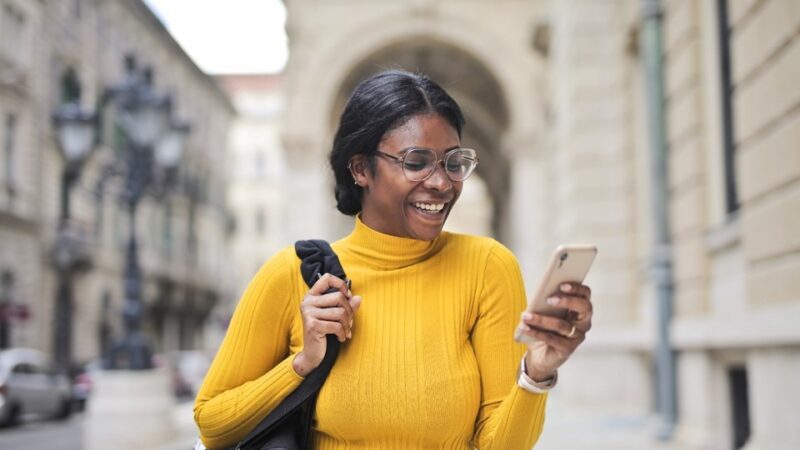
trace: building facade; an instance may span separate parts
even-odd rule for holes
[[[212,317],[213,305],[229,295],[230,277],[226,262],[231,223],[226,204],[226,146],[228,125],[234,114],[233,106],[211,77],[199,70],[143,2],[79,0],[60,2],[1,0],[0,5],[3,38],[0,53],[0,114],[3,118],[2,189],[0,196],[0,268],[4,306],[5,346],[27,346],[52,352],[55,315],[56,281],[52,255],[58,229],[64,163],[58,149],[51,117],[63,100],[65,75],[74,72],[80,83],[82,109],[103,112],[106,91],[124,81],[126,55],[135,58],[139,68],[152,67],[155,90],[173,96],[173,116],[189,121],[191,130],[174,187],[166,197],[144,196],[135,225],[143,277],[145,312],[143,326],[157,352],[203,347],[203,327]],[[108,344],[122,336],[123,278],[124,257],[129,231],[126,211],[120,199],[121,178],[103,176],[121,150],[112,121],[100,119],[98,142],[70,195],[71,215],[68,226],[87,254],[86,264],[72,276],[73,293],[72,332],[73,361],[80,362],[97,358]]]
[[[605,408],[614,413],[650,415],[665,408],[656,401],[655,352],[659,322],[653,262],[667,260],[670,271],[671,310],[669,343],[675,358],[677,419],[672,436],[684,448],[794,448],[800,445],[799,413],[792,406],[800,397],[795,381],[800,375],[800,329],[793,325],[800,312],[800,204],[799,121],[800,89],[796,82],[800,68],[800,6],[793,0],[664,0],[658,13],[663,29],[667,191],[669,246],[660,252],[654,244],[652,156],[646,93],[653,79],[644,72],[643,2],[633,0],[467,1],[461,0],[382,2],[287,0],[290,60],[285,75],[287,99],[283,141],[287,157],[287,202],[307,206],[286,210],[290,239],[317,236],[336,238],[350,231],[351,222],[336,212],[324,161],[344,102],[357,81],[380,70],[396,67],[425,72],[451,92],[468,116],[464,144],[479,149],[481,162],[476,175],[485,193],[484,229],[511,247],[520,260],[529,292],[533,289],[554,246],[567,242],[594,242],[600,251],[589,278],[596,307],[595,325],[587,342],[561,372],[561,385],[552,397],[578,407]]]
[[[283,187],[287,177],[284,151],[281,143],[280,134],[285,102],[282,89],[283,75],[259,74],[245,75],[219,75],[214,77],[231,98],[237,111],[237,116],[232,124],[228,142],[229,154],[229,177],[228,200],[236,225],[236,231],[230,243],[231,262],[235,266],[237,294],[243,292],[249,281],[269,257],[281,248],[291,244],[286,237],[289,222],[284,219],[289,205],[283,195]],[[235,298],[227,304],[229,313],[235,305]]]

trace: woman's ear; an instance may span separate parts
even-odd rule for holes
[[[367,187],[370,178],[371,178],[365,154],[359,154],[352,157],[348,165],[348,168],[356,184],[362,187]]]

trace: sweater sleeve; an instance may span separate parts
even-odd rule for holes
[[[237,306],[226,334],[195,401],[194,415],[203,443],[210,449],[225,448],[238,442],[301,383],[302,379],[292,368],[292,360],[302,346],[301,337],[292,338],[291,332],[299,301],[296,281],[297,273],[291,269],[299,264],[291,247],[277,254],[264,264],[247,287]]]
[[[526,347],[513,341],[513,334],[526,303],[524,285],[516,258],[510,251],[499,243],[495,243],[488,255],[478,309],[478,318],[473,328],[471,337],[481,377],[481,404],[476,425],[474,444],[479,450],[529,450],[537,441],[543,429],[547,393],[536,394],[520,388],[516,382],[520,362]]]

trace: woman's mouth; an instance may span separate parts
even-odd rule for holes
[[[414,202],[410,204],[415,208],[415,210],[425,215],[434,217],[443,215],[443,213],[447,204],[446,202],[436,203]]]

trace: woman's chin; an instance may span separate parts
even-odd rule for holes
[[[449,211],[447,207],[443,210],[437,213],[424,212],[413,206],[407,208],[411,211],[406,215],[409,220],[409,234],[414,238],[419,240],[430,241],[438,237],[442,230]]]

